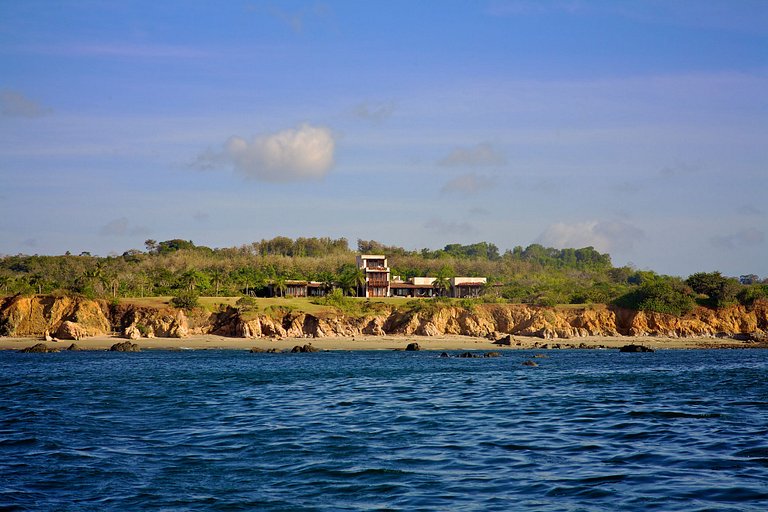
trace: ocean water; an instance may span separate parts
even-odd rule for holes
[[[48,354],[0,353],[0,510],[331,510],[433,510],[437,511],[580,510],[768,510],[768,350],[718,351],[661,351],[650,354],[622,354],[617,351],[548,351],[535,368],[520,365],[537,352],[506,351],[499,359],[442,359],[434,352],[343,352],[304,354],[254,354],[232,351],[204,351],[121,353],[87,352]]]

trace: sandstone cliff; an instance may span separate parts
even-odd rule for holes
[[[63,339],[76,339],[82,337],[104,335],[111,331],[108,308],[106,302],[74,297],[34,296],[30,297],[14,296],[3,299],[0,303],[0,335],[17,336],[41,336],[45,334],[55,335]]]
[[[405,335],[432,336],[444,334],[497,337],[503,334],[534,336],[547,339],[592,336],[655,336],[678,337],[711,336],[747,336],[764,337],[768,328],[768,302],[759,302],[749,308],[738,306],[717,310],[698,308],[684,317],[601,306],[577,308],[548,308],[514,304],[484,304],[468,309],[425,302],[423,307],[394,309],[378,314],[352,317],[339,313],[312,314],[293,312],[274,314],[241,314],[236,308],[224,307],[216,312],[197,311],[191,314],[169,307],[152,307],[124,304],[109,306],[105,302],[81,298],[44,296],[24,297],[17,296],[4,299],[0,304],[0,334],[12,336],[40,336],[50,333],[62,338],[77,338],[115,333],[128,338],[153,337],[184,337],[191,334],[215,334],[232,337],[349,337],[363,335]]]

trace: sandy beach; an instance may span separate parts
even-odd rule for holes
[[[285,338],[281,339],[263,338],[235,338],[212,335],[199,335],[183,338],[144,338],[133,341],[143,350],[249,350],[253,348],[289,350],[295,346],[309,344],[321,350],[349,351],[354,350],[403,350],[409,343],[417,342],[422,350],[446,351],[457,350],[489,351],[531,349],[616,349],[627,344],[639,344],[654,349],[722,349],[755,348],[756,344],[725,338],[611,337],[591,337],[547,340],[535,337],[513,336],[511,346],[496,346],[487,339],[464,336],[361,336],[353,338],[330,337],[326,338]],[[82,350],[108,350],[112,345],[127,340],[114,336],[102,336],[75,341],[65,340],[46,342],[38,338],[0,337],[0,350],[18,350],[43,342],[50,348],[65,349],[75,342]]]

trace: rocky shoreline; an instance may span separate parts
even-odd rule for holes
[[[333,312],[314,314],[292,311],[263,313],[243,312],[227,305],[214,312],[196,310],[190,313],[175,308],[139,306],[130,303],[116,304],[78,297],[59,297],[40,295],[7,297],[0,302],[0,334],[12,338],[39,338],[47,340],[86,340],[90,338],[118,337],[135,341],[162,338],[186,339],[192,336],[213,336],[255,340],[320,339],[349,339],[417,336],[426,339],[444,336],[460,336],[481,339],[491,344],[516,337],[546,340],[546,344],[577,347],[589,338],[631,338],[654,337],[671,340],[700,338],[714,342],[721,340],[761,347],[768,341],[768,302],[758,302],[752,307],[737,306],[716,310],[701,307],[683,317],[601,306],[570,308],[551,308],[514,304],[480,304],[468,309],[453,305],[418,308],[390,308],[380,313],[358,316],[349,316]]]

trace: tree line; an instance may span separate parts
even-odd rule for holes
[[[235,247],[211,248],[186,240],[146,241],[144,250],[132,249],[120,255],[101,257],[88,254],[51,256],[19,254],[0,258],[0,295],[62,292],[102,298],[192,295],[217,296],[258,296],[285,289],[287,280],[307,280],[324,282],[348,295],[357,295],[361,288],[361,274],[355,263],[356,252],[388,255],[392,273],[404,279],[422,276],[439,276],[438,282],[443,284],[452,276],[487,277],[485,299],[539,305],[602,303],[615,303],[626,307],[678,314],[685,313],[698,304],[710,307],[722,307],[739,302],[746,304],[768,297],[768,281],[751,274],[737,279],[723,276],[718,272],[692,274],[686,279],[623,267],[613,267],[609,254],[597,252],[593,247],[557,249],[534,244],[501,252],[493,243],[449,244],[441,249],[407,250],[401,247],[384,245],[374,240],[357,240],[357,252],[351,250],[346,239],[277,237]]]

